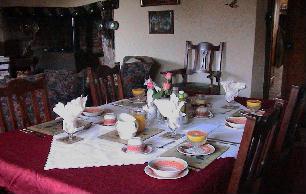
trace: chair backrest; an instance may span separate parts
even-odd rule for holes
[[[186,69],[186,73],[188,74],[192,74],[200,71],[201,72],[208,73],[208,79],[209,77],[211,83],[209,84],[213,85],[214,83],[214,78],[216,79],[217,85],[220,85],[221,70],[223,50],[224,46],[224,42],[220,42],[219,46],[214,46],[213,44],[206,42],[201,42],[197,45],[193,45],[191,41],[186,41],[186,45],[185,58],[184,64]]]
[[[33,72],[38,62],[38,59],[35,57],[26,57],[22,58],[14,58],[10,59],[10,65],[9,70],[11,77],[16,78],[17,76],[17,71],[30,71],[30,73],[34,73]]]
[[[258,191],[260,186],[260,179],[263,175],[266,166],[269,162],[271,150],[272,145],[275,140],[276,130],[279,124],[280,120],[281,113],[283,105],[277,102],[274,107],[262,117],[256,116],[248,116],[242,139],[236,160],[234,166],[228,187],[227,193],[250,192],[250,190],[254,192]]]
[[[6,110],[1,101],[0,112],[0,126],[4,131],[8,130],[8,126],[5,120],[4,116],[8,115],[10,124],[12,128],[17,129],[24,128],[32,125],[41,123],[43,121],[49,121],[52,119],[49,107],[48,98],[48,94],[44,76],[42,76],[33,81],[28,80],[19,78],[9,81],[4,87],[0,87],[0,98],[6,98],[8,111]],[[33,108],[33,113],[35,118],[33,122],[33,120],[29,110],[31,108]],[[19,118],[21,118],[21,122],[17,122]]]
[[[93,67],[88,67],[87,71],[87,75],[89,84],[90,92],[92,98],[92,102],[94,106],[98,106],[104,104],[123,99],[123,91],[120,72],[120,68],[118,64],[113,68],[111,68],[105,65],[101,65],[103,66],[99,66],[95,69],[91,68]]]
[[[276,141],[274,147],[273,154],[275,157],[275,159],[280,157],[282,152],[284,148],[285,147],[290,149],[291,146],[289,146],[292,142],[294,138],[294,135],[303,112],[303,108],[305,107],[306,103],[306,92],[305,88],[301,88],[297,86],[291,86],[291,89],[288,101],[282,117],[281,123]],[[288,144],[285,146],[283,145]]]

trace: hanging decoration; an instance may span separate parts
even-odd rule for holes
[[[238,0],[229,0],[231,1],[227,1],[229,2],[224,5],[227,5],[232,8],[236,8],[239,7],[237,3],[238,3]]]

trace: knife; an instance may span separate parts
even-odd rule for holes
[[[218,142],[221,143],[233,145],[238,145],[241,143],[234,142],[223,140],[211,138],[207,138],[208,141]]]
[[[33,134],[39,137],[45,137],[45,133],[44,135],[43,133],[28,129],[29,128],[23,128],[25,129],[21,129],[20,131],[25,133],[32,134]]]

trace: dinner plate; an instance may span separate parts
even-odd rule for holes
[[[207,155],[211,154],[215,152],[215,147],[210,144],[204,144],[199,147],[201,148],[203,152],[200,153],[194,152],[193,151],[191,148],[192,148],[192,144],[188,142],[181,144],[177,147],[177,151],[183,154],[191,156],[196,156]]]
[[[147,165],[144,169],[144,172],[149,176],[153,178],[160,179],[178,179],[184,177],[188,174],[189,170],[188,168],[187,168],[177,176],[175,177],[161,177],[155,174],[152,169],[148,166]]]
[[[149,145],[145,145],[145,148],[143,152],[141,153],[128,152],[127,150],[127,146],[126,145],[121,149],[124,153],[139,154],[146,154],[144,155],[151,153],[153,151],[153,147]]]

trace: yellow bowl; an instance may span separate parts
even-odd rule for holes
[[[247,100],[247,107],[251,109],[260,109],[261,105],[261,101],[259,100]]]
[[[189,140],[190,141],[193,143],[198,143],[202,142],[206,143],[204,142],[206,139],[207,135],[208,134],[202,131],[197,130],[193,130],[188,132],[187,133],[187,137]]]
[[[140,88],[134,88],[136,89],[132,89],[132,94],[135,96],[140,96],[144,94],[145,90],[146,89]]]

